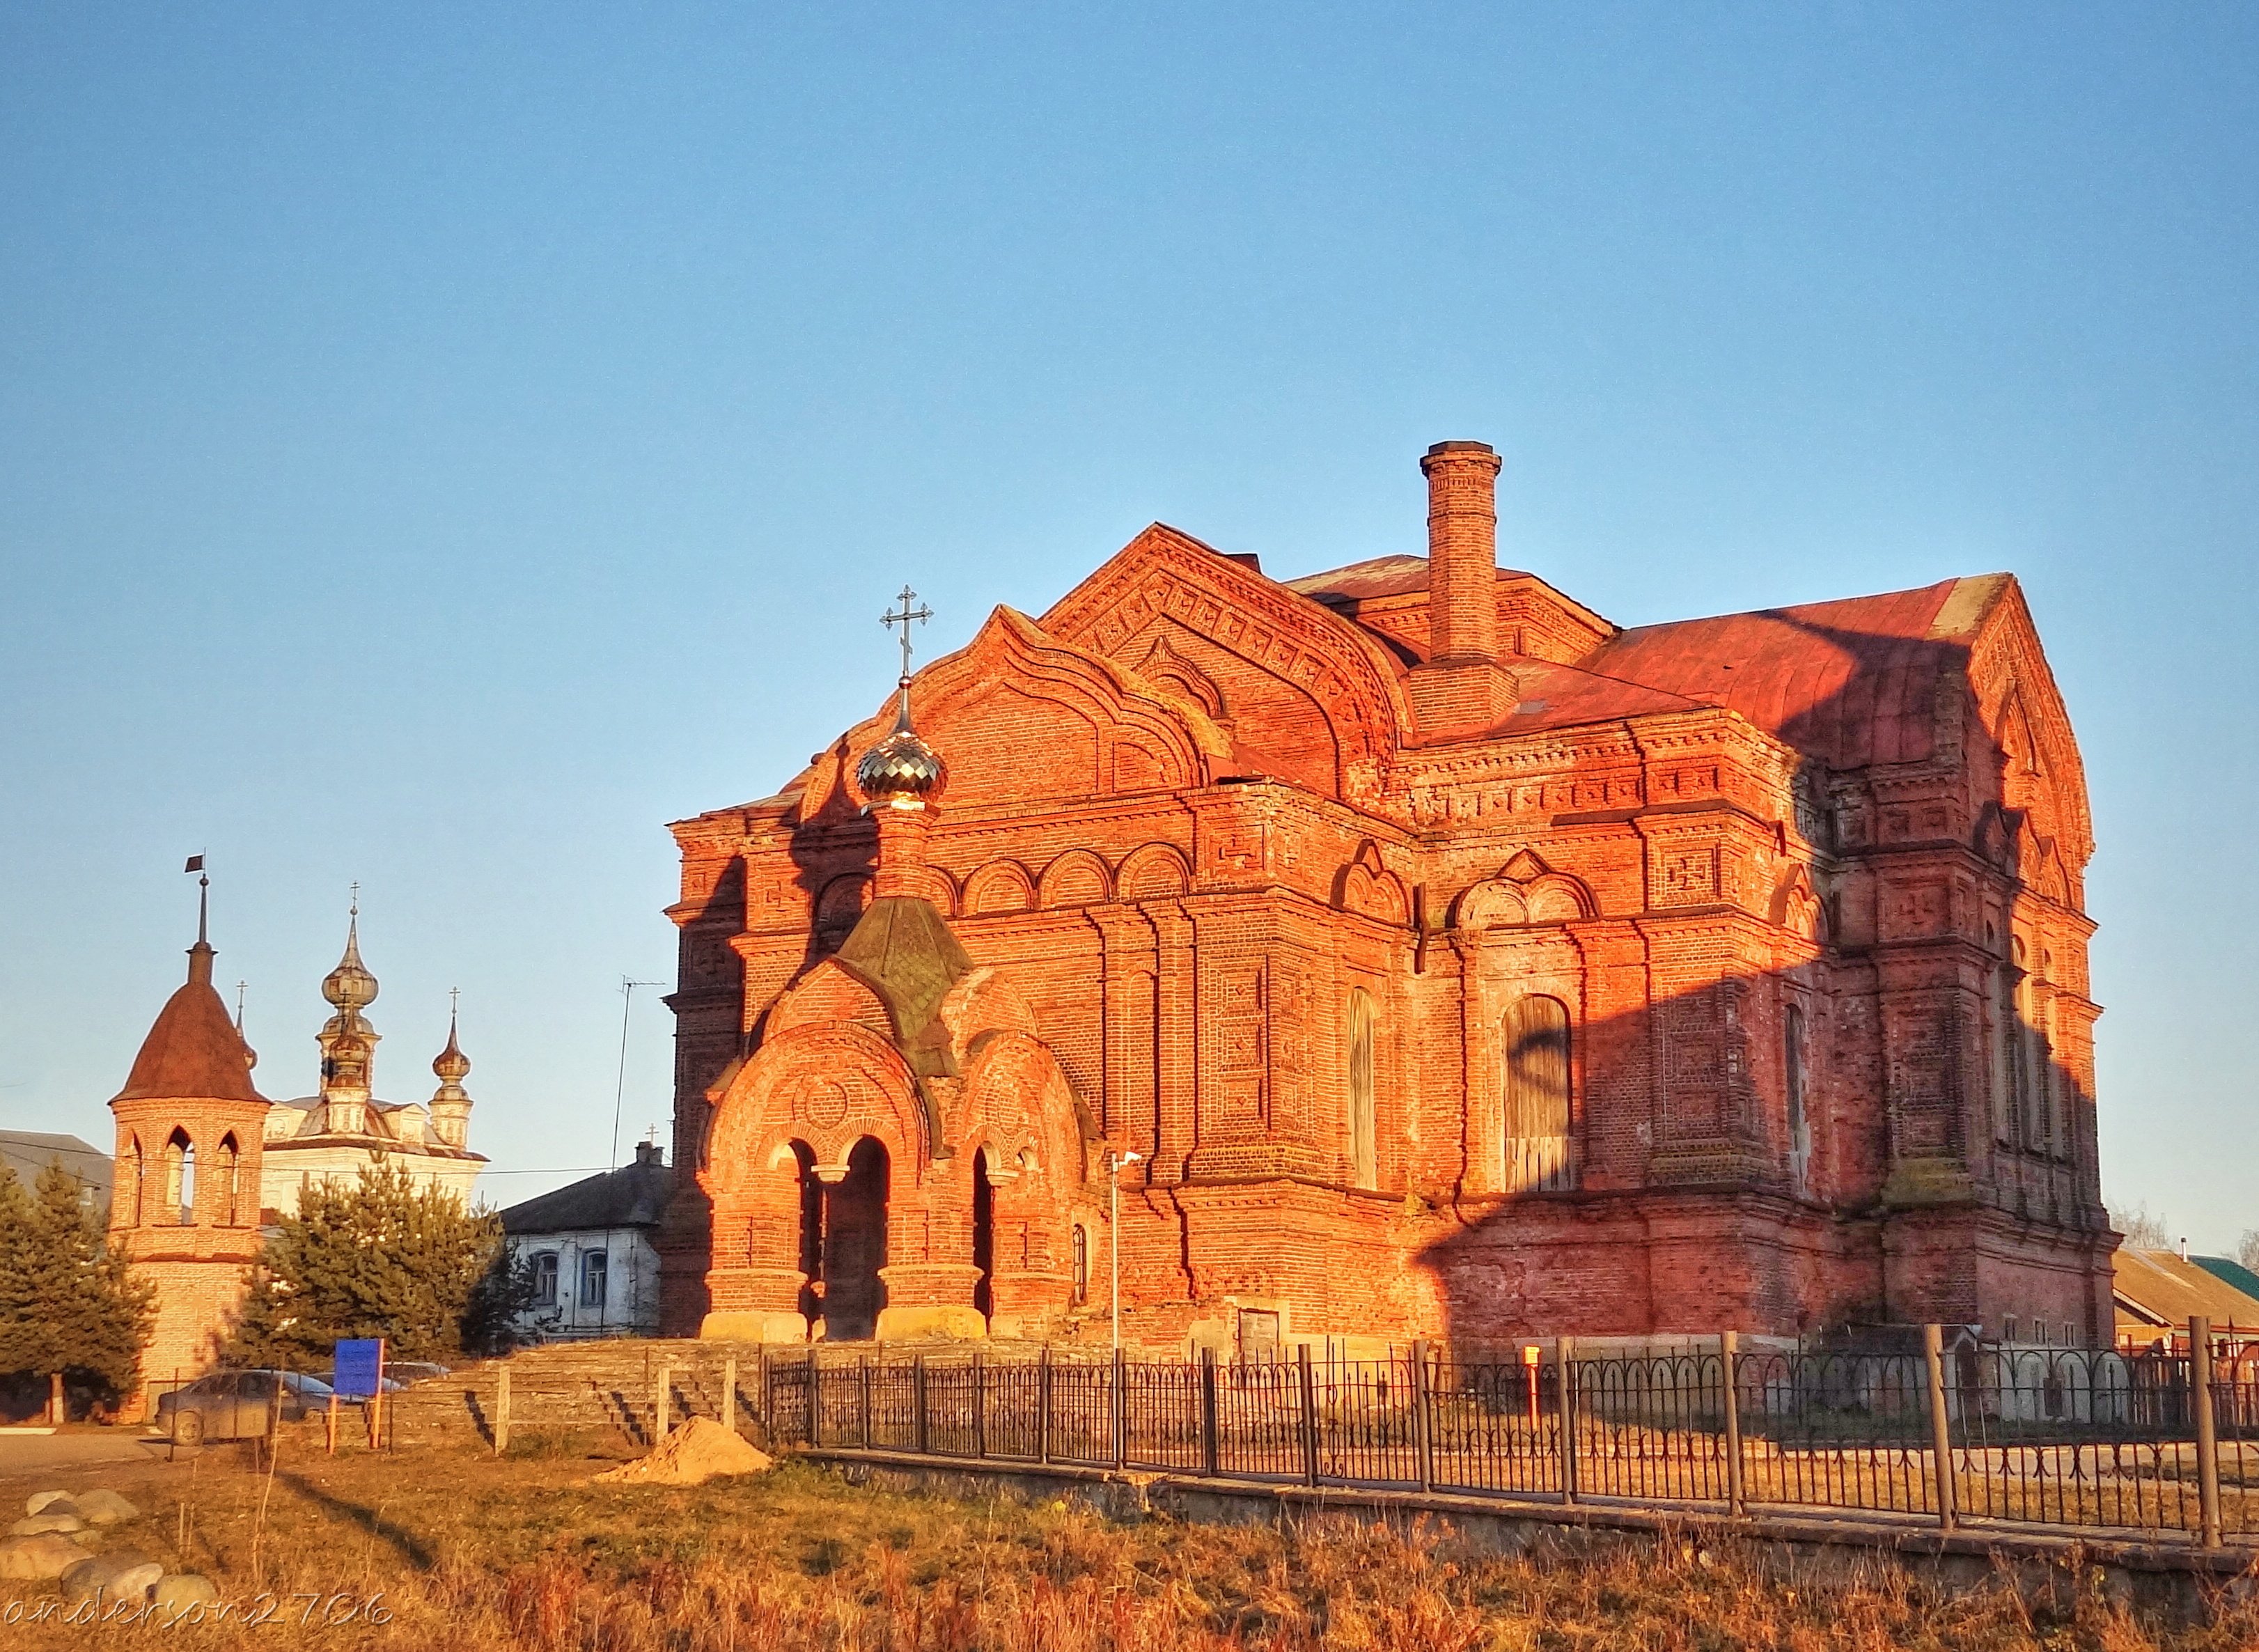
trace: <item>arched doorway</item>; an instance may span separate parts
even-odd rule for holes
[[[816,1154],[806,1143],[795,1140],[789,1144],[795,1162],[799,1209],[795,1266],[805,1277],[796,1306],[798,1312],[812,1324],[822,1312],[821,1284],[823,1264],[823,1187],[815,1172]]]
[[[974,1155],[973,1196],[973,1263],[978,1272],[973,1295],[973,1306],[985,1321],[994,1316],[994,1189],[988,1172],[989,1150],[983,1148]]]
[[[822,1306],[826,1340],[863,1340],[873,1337],[885,1294],[879,1271],[887,1264],[889,1164],[885,1147],[867,1136],[857,1142],[848,1156],[846,1176],[824,1192],[822,1236],[824,1289]]]

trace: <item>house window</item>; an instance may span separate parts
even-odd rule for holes
[[[1576,1186],[1576,1171],[1571,1142],[1571,1033],[1567,1007],[1551,997],[1532,996],[1517,1000],[1502,1021],[1502,1043],[1506,1072],[1503,1185],[1507,1192],[1570,1190]]]
[[[1369,1189],[1377,1186],[1375,1078],[1375,1017],[1372,995],[1360,987],[1350,992],[1348,1033],[1349,1157],[1352,1185]]]
[[[597,1251],[586,1254],[581,1260],[580,1305],[584,1307],[602,1309],[606,1303],[609,1258],[606,1252]]]
[[[531,1259],[532,1301],[536,1307],[553,1307],[557,1303],[559,1288],[559,1257],[555,1251],[542,1251],[535,1254]]]

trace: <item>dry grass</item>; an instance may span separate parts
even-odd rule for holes
[[[678,1489],[591,1485],[594,1463],[559,1442],[524,1441],[510,1462],[444,1448],[330,1459],[301,1441],[285,1443],[271,1477],[225,1449],[191,1465],[139,1465],[42,1478],[43,1483],[118,1485],[153,1513],[125,1539],[205,1570],[238,1601],[268,1591],[282,1604],[265,1626],[21,1626],[0,1630],[7,1646],[245,1645],[627,1652],[785,1648],[889,1652],[996,1648],[1022,1652],[1293,1652],[1300,1648],[1517,1649],[1913,1648],[2216,1652],[2259,1647],[2259,1606],[2248,1601],[2200,1630],[2149,1625],[2088,1586],[2043,1614],[1998,1590],[1948,1599],[1878,1562],[1849,1583],[1771,1576],[1742,1551],[1625,1542],[1575,1556],[1486,1557],[1429,1535],[1111,1523],[1070,1503],[962,1502],[848,1487],[823,1471],[794,1464],[762,1479]],[[379,1592],[389,1622],[320,1623]],[[32,1485],[0,1486],[11,1502]]]

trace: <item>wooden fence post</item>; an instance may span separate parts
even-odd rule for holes
[[[1575,1504],[1577,1495],[1576,1383],[1574,1378],[1575,1343],[1573,1336],[1564,1335],[1557,1337],[1557,1443],[1562,1500],[1564,1506]]]
[[[1040,1349],[1037,1378],[1037,1460],[1047,1464],[1051,1460],[1051,1413],[1052,1392],[1052,1378],[1051,1346],[1047,1341]]]
[[[1220,1449],[1216,1365],[1213,1348],[1203,1346],[1200,1351],[1199,1377],[1200,1422],[1203,1474],[1213,1478],[1220,1473]]]
[[[511,1370],[506,1361],[498,1365],[496,1379],[495,1413],[493,1429],[495,1455],[499,1457],[507,1454],[510,1429]]]
[[[721,1421],[725,1429],[735,1432],[737,1426],[736,1419],[738,1374],[738,1358],[733,1351],[724,1358],[723,1389],[721,1404]]]
[[[2222,1542],[2218,1451],[2211,1352],[2211,1326],[2207,1316],[2194,1316],[2190,1320],[2191,1371],[2199,1494],[2200,1546],[2217,1549]]]
[[[1721,1333],[1721,1362],[1728,1515],[1737,1519],[1745,1513],[1744,1472],[1740,1421],[1738,1385],[1738,1332],[1731,1328]]]
[[[1429,1344],[1423,1340],[1415,1340],[1411,1349],[1411,1379],[1413,1440],[1418,1484],[1422,1492],[1432,1489],[1434,1479],[1434,1449],[1432,1389]]]
[[[1956,1528],[1955,1490],[1950,1438],[1949,1414],[1943,1376],[1942,1327],[1928,1323],[1922,1331],[1933,1460],[1932,1483],[1940,1529],[1949,1533]]]
[[[673,1362],[670,1358],[661,1360],[659,1366],[654,1403],[654,1443],[663,1441],[669,1433]]]
[[[1315,1377],[1308,1342],[1297,1343],[1297,1356],[1304,1478],[1307,1484],[1315,1487],[1320,1482],[1321,1458],[1319,1422],[1317,1416]]]
[[[760,1398],[759,1416],[761,1422],[774,1438],[776,1432],[773,1372],[766,1346],[763,1344],[757,1349],[757,1385]]]

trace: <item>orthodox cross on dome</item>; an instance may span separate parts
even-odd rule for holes
[[[902,627],[900,642],[902,656],[901,686],[907,687],[911,677],[912,641],[911,630],[913,623],[926,623],[932,616],[930,609],[925,606],[911,607],[917,598],[914,590],[906,584],[898,599],[901,605],[899,612],[890,610],[881,616],[881,624],[890,630],[898,623]]]

